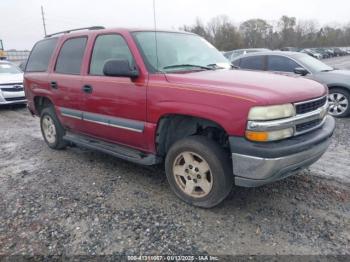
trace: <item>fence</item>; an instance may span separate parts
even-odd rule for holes
[[[13,50],[9,50],[5,52],[7,53],[6,54],[7,60],[11,61],[15,63],[20,63],[25,61],[29,57],[30,51],[25,50],[23,51]]]

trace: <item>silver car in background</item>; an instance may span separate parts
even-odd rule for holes
[[[0,105],[13,104],[21,104],[26,103],[26,100],[23,85],[23,72],[15,65],[7,61],[0,60]]]

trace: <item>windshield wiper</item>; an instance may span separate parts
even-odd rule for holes
[[[333,68],[331,69],[320,70],[322,71],[320,72],[328,72],[336,70]]]
[[[208,64],[207,67],[209,67],[213,69],[226,69],[224,67],[217,65],[219,64],[212,63],[214,64]]]
[[[214,69],[208,66],[204,66],[192,64],[178,64],[174,65],[171,65],[163,67],[162,69],[170,69],[175,68],[188,67],[192,67],[208,70],[214,70]]]

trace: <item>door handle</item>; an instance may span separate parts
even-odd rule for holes
[[[51,88],[56,89],[58,89],[58,86],[56,81],[52,81],[50,84]]]
[[[93,90],[92,86],[88,85],[85,85],[82,87],[82,91],[86,93],[91,94]]]

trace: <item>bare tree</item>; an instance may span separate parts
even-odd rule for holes
[[[268,24],[265,20],[259,19],[251,19],[244,22],[240,25],[240,30],[244,38],[244,41],[246,46],[251,48],[256,47],[267,46],[270,41],[269,36],[271,36],[272,32],[272,26]]]
[[[213,40],[212,42],[215,46],[221,50],[230,50],[240,48],[243,46],[243,43],[241,35],[236,27],[229,19],[227,16],[219,16],[214,18],[209,22],[207,27],[210,34]]]
[[[332,25],[327,25],[321,28],[316,20],[298,20],[294,17],[283,16],[277,21],[266,21],[262,19],[250,19],[240,24],[238,29],[228,16],[217,16],[212,19],[205,25],[198,17],[193,25],[189,26],[186,25],[181,29],[195,33],[203,37],[216,46],[218,49],[227,51],[240,48],[267,47],[273,49],[289,46],[304,48],[309,47],[332,46],[350,46],[350,23],[344,26]]]

